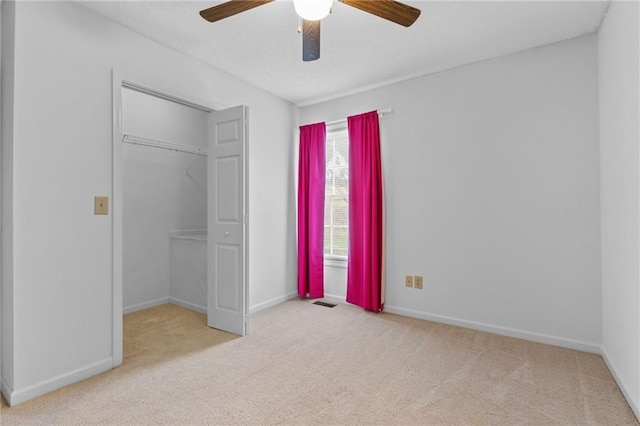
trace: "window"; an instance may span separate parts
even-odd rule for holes
[[[327,131],[326,154],[326,177],[325,200],[324,229],[324,257],[330,259],[346,259],[348,252],[348,223],[349,155],[348,134],[347,129]]]

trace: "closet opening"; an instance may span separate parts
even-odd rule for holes
[[[121,365],[124,357],[157,350],[157,356],[199,349],[233,338],[233,334],[245,335],[247,303],[246,276],[247,265],[246,164],[246,107],[211,109],[123,81],[114,71],[113,102],[114,112],[113,167],[113,325],[113,366]],[[192,336],[189,342],[179,340],[186,335]],[[214,328],[231,333],[215,332]]]
[[[208,112],[124,87],[122,91],[123,167],[123,314],[133,312],[167,303],[171,303],[201,313],[206,313],[207,223],[207,124]]]
[[[123,289],[123,337],[123,359],[125,363],[136,363],[162,355],[166,351],[178,353],[190,339],[186,333],[195,333],[207,338],[206,323],[201,318],[207,311],[207,123],[209,112],[128,88],[122,87],[122,163]]]

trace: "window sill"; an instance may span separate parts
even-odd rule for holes
[[[324,260],[324,265],[326,266],[343,268],[347,268],[347,258],[345,257],[335,257],[331,256],[333,257],[325,257]]]

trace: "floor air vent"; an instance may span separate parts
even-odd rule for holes
[[[329,303],[320,301],[316,301],[312,303],[320,306],[332,308],[336,306],[336,304]]]

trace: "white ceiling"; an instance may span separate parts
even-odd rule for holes
[[[215,23],[207,23],[198,15],[198,11],[222,2],[217,0],[202,1],[80,1],[83,5],[124,25],[149,38],[208,63],[298,105],[306,105],[375,87],[591,33],[597,31],[608,8],[609,1],[469,1],[406,1],[423,12],[413,26],[406,28],[334,1],[333,13],[322,21],[321,36],[321,59],[311,62],[302,62],[301,36],[297,32],[298,19],[290,0],[279,0]]]

